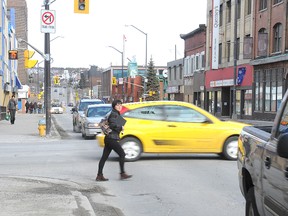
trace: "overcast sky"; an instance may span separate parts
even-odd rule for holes
[[[50,34],[51,46],[51,56],[53,59],[52,67],[81,67],[88,68],[92,65],[96,65],[103,68],[107,68],[111,65],[121,65],[121,54],[108,46],[112,46],[121,51],[123,50],[123,34],[126,38],[125,47],[125,59],[124,64],[127,65],[127,58],[132,59],[134,55],[139,66],[145,64],[145,35],[134,28],[130,27],[125,27],[125,25],[133,25],[148,34],[148,63],[151,55],[156,66],[166,66],[167,62],[175,60],[175,49],[177,59],[182,58],[184,53],[184,40],[180,38],[180,34],[186,34],[198,28],[200,24],[206,24],[206,0],[180,0],[176,1],[158,0],[90,0],[90,14],[78,14],[74,13],[74,0],[57,0],[51,4],[49,9],[55,11],[55,15],[56,34]],[[41,12],[43,0],[26,0],[28,9],[28,41],[40,50],[44,52],[44,33],[41,33]],[[35,54],[33,59],[43,60],[40,55]],[[52,39],[58,36],[63,36],[63,38],[59,37],[54,40]]]

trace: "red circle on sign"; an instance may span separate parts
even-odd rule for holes
[[[45,12],[44,14],[43,12],[42,19],[43,23],[47,25],[49,25],[53,23],[54,21],[54,15],[50,12]]]

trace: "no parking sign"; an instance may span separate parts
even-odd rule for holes
[[[44,33],[54,33],[56,32],[55,15],[56,14],[54,10],[41,10],[41,32]]]

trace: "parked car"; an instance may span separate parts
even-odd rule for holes
[[[63,109],[60,103],[53,103],[52,102],[51,107],[50,113],[53,114],[63,114]]]
[[[81,132],[81,121],[84,114],[84,111],[87,109],[88,105],[99,104],[104,104],[104,101],[103,101],[99,99],[82,99],[77,103],[76,107],[74,107],[72,108],[73,120],[72,119],[73,127],[73,131],[78,133]]]
[[[112,107],[111,104],[98,104],[96,105],[89,105],[81,122],[82,126],[81,129],[82,137],[84,137],[86,139],[90,137],[92,138],[101,133],[101,129],[99,125],[98,124],[106,115],[107,113],[111,111]]]
[[[125,127],[124,132],[120,134],[120,143],[126,154],[126,161],[135,161],[139,159],[142,153],[215,153],[220,154],[225,158],[229,160],[236,160],[238,145],[237,140],[242,128],[248,124],[230,121],[222,121],[206,111],[190,103],[173,101],[148,101],[150,102],[127,103],[122,105],[121,115],[127,120]],[[104,147],[104,135],[101,134],[96,136],[99,146]]]
[[[238,173],[240,189],[246,200],[246,215],[249,216],[288,215],[288,142],[288,91],[286,91],[276,115],[273,126],[264,126],[266,125],[244,127],[239,138],[239,144],[238,159],[237,163],[239,172]]]
[[[69,102],[68,105],[68,107],[73,107],[74,106],[72,102]]]

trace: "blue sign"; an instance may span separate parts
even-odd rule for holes
[[[238,68],[238,74],[237,81],[237,85],[241,85],[243,81],[244,77],[246,73],[246,67],[240,67],[242,68]]]

